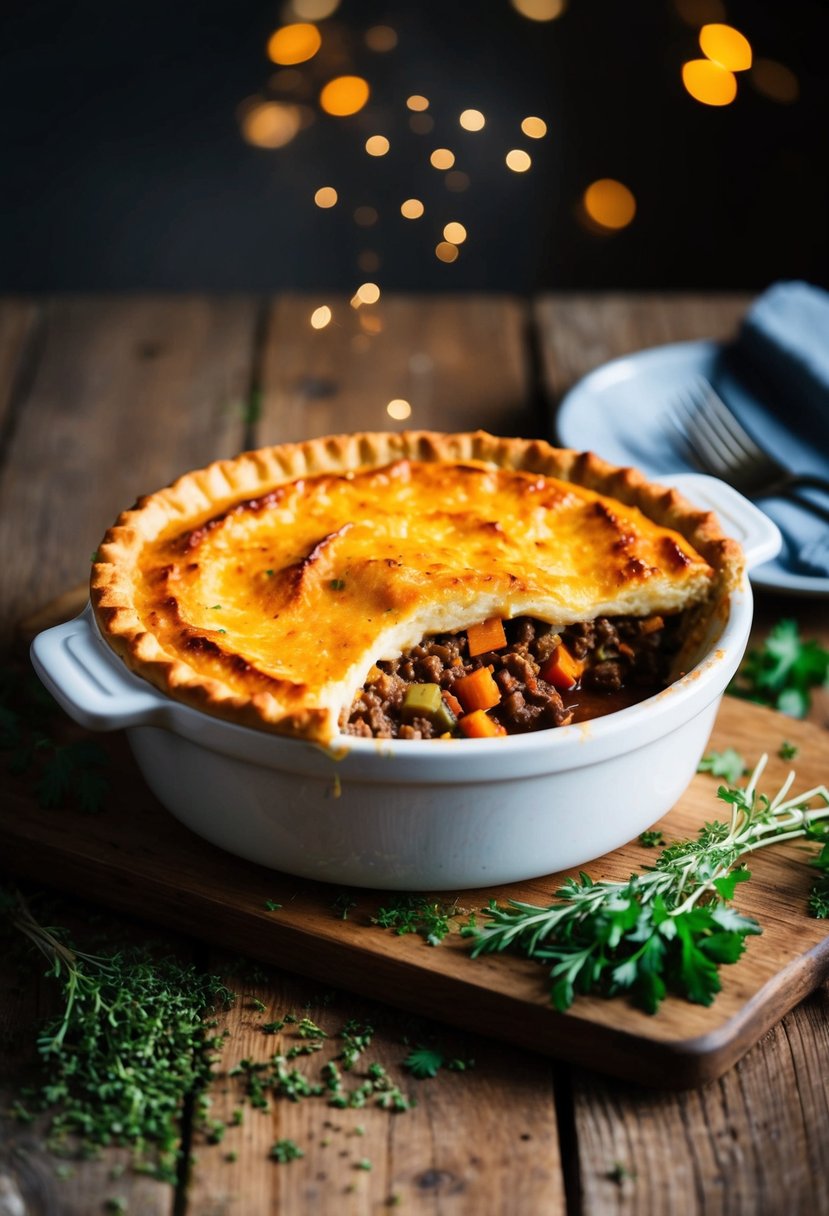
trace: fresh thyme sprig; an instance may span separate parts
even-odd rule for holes
[[[39,924],[18,892],[0,887],[0,911],[47,958],[50,974],[63,988],[64,1010],[45,1027],[37,1042],[45,1070],[40,1085],[25,1092],[17,1112],[23,1116],[48,1111],[49,1143],[55,1150],[86,1151],[110,1143],[134,1147],[137,1166],[171,1183],[176,1180],[181,1118],[186,1099],[206,1089],[219,1039],[206,1015],[212,1009],[230,1002],[233,997],[219,980],[173,958],[156,958],[147,947],[129,947],[101,956],[75,950],[62,930]]]
[[[487,921],[460,930],[473,941],[472,957],[512,948],[550,967],[551,1001],[560,1012],[569,1008],[578,993],[611,996],[626,992],[645,1011],[655,1013],[668,991],[707,1006],[720,989],[719,967],[737,961],[744,949],[747,936],[762,932],[758,923],[729,906],[737,884],[751,877],[742,861],[755,850],[793,839],[819,836],[819,821],[829,817],[829,789],[820,785],[795,797],[788,797],[795,775],[792,771],[772,800],[756,790],[768,759],[763,755],[744,788],[720,786],[717,796],[731,808],[730,823],[707,822],[694,839],[664,847],[653,866],[623,882],[595,881],[585,873],[567,880],[556,894],[559,901],[544,908],[512,900],[501,906],[492,900],[484,913]],[[816,862],[819,868],[829,867],[829,849],[826,845]],[[816,809],[807,808],[818,797],[825,805]]]

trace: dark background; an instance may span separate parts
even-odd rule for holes
[[[319,58],[302,67],[299,95],[312,121],[284,149],[266,150],[246,145],[239,132],[238,107],[245,98],[264,91],[276,70],[264,54],[268,36],[285,19],[281,4],[259,0],[144,0],[136,4],[15,2],[3,20],[0,84],[4,216],[0,231],[0,287],[7,289],[350,289],[367,278],[400,289],[672,288],[759,288],[782,276],[829,284],[827,168],[829,13],[819,0],[774,3],[728,0],[726,18],[749,38],[756,55],[781,61],[796,73],[800,97],[792,105],[771,101],[741,72],[737,101],[724,109],[700,105],[681,86],[681,64],[700,55],[696,31],[669,0],[572,0],[562,17],[544,24],[525,20],[505,0],[389,3],[347,0],[320,26],[324,40]],[[579,218],[579,200],[588,183],[603,176],[621,179],[637,197],[637,214],[631,226],[610,236],[590,231]],[[351,69],[373,85],[369,107],[349,119],[323,115],[314,101],[326,78]],[[452,195],[427,158],[436,146],[452,147],[472,183],[466,192]],[[447,220],[464,222],[470,235],[454,265],[438,263],[433,249]],[[414,92],[429,96],[436,127],[431,135],[413,135],[404,99]],[[381,55],[366,49],[364,31],[376,23],[392,25],[400,37],[396,50]],[[535,162],[527,174],[509,173],[502,158],[510,147],[526,147]],[[550,132],[542,142],[521,137],[518,124],[529,113],[546,119]],[[488,126],[475,134],[459,130],[456,115],[467,106],[483,110]],[[409,195],[424,199],[428,214],[414,224],[400,218],[399,203]],[[387,133],[393,151],[376,161],[362,150],[367,134]],[[313,194],[320,185],[336,185],[341,204],[327,212],[314,207]],[[381,218],[370,230],[355,225],[352,212],[359,205],[375,206]],[[380,256],[380,269],[364,274],[357,257],[366,249]]]

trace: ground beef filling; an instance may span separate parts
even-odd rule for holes
[[[489,667],[502,696],[499,704],[488,712],[510,735],[555,727],[609,713],[651,695],[666,685],[671,656],[678,647],[679,619],[618,617],[578,623],[557,632],[549,625],[524,616],[504,623],[507,646],[470,658],[466,633],[434,635],[394,660],[378,663],[354,701],[343,733],[362,737],[425,739],[442,736],[447,730],[424,716],[404,722],[400,714],[408,687],[413,684],[433,684],[451,694],[456,681],[481,667]],[[541,670],[561,643],[585,668],[575,688],[562,692],[542,678]]]

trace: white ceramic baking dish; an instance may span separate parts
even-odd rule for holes
[[[747,583],[732,595],[727,620],[707,639],[694,670],[643,703],[586,723],[509,738],[438,741],[387,741],[345,738],[333,749],[230,724],[176,702],[131,673],[100,636],[90,609],[77,619],[41,633],[32,644],[33,663],[41,679],[74,720],[94,730],[125,729],[146,782],[164,805],[191,830],[232,853],[291,874],[347,885],[406,890],[442,890],[493,886],[580,865],[638,835],[670,808],[689,783],[705,747],[721,697],[744,652],[752,617],[752,595]],[[725,531],[743,544],[749,568],[775,555],[781,543],[776,526],[727,485],[706,476],[682,475],[671,480],[695,505],[716,510]]]

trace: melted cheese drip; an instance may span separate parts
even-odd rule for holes
[[[143,552],[136,604],[145,624],[168,653],[177,654],[202,675],[216,678],[243,696],[273,696],[281,714],[295,714],[307,708],[326,710],[324,726],[312,728],[316,738],[332,737],[340,710],[349,704],[374,660],[394,657],[431,633],[460,629],[493,615],[508,618],[526,613],[559,626],[604,615],[674,611],[706,596],[712,571],[681,535],[656,525],[637,510],[578,486],[526,472],[479,465],[401,461],[348,476],[321,475],[282,486],[261,498],[242,503],[184,533],[166,534]]]

